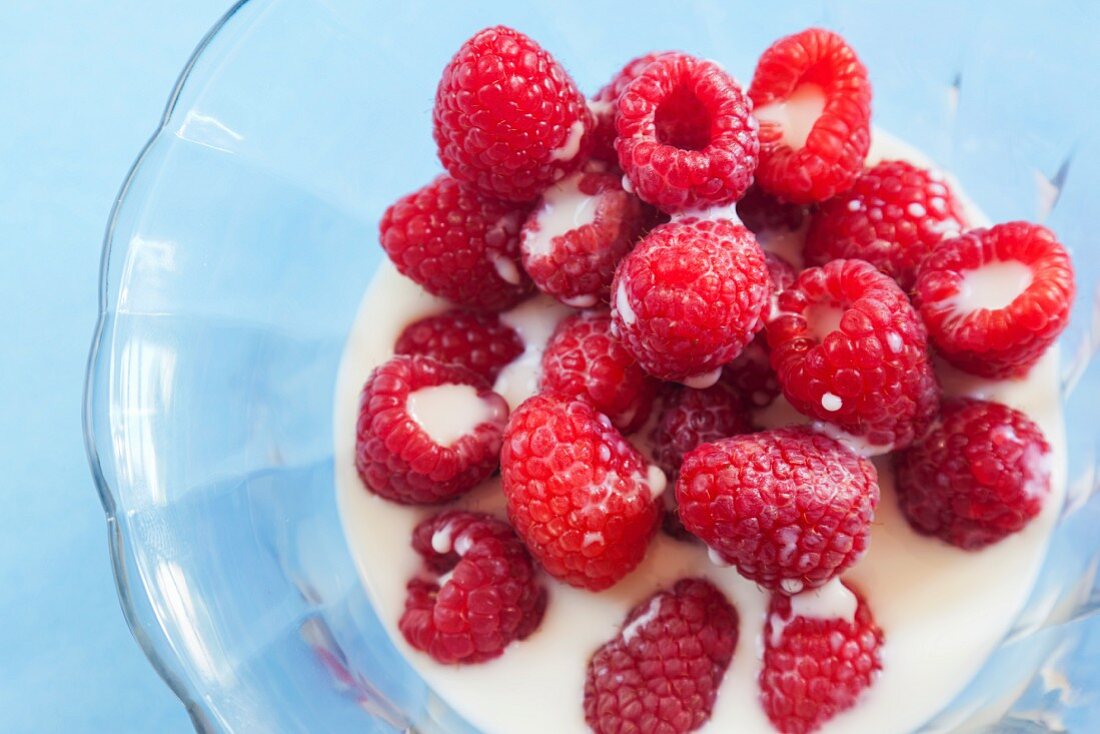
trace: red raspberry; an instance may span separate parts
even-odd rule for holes
[[[956,235],[967,225],[963,209],[941,175],[901,161],[884,161],[862,174],[851,189],[823,203],[813,218],[806,237],[804,254],[807,264],[819,265],[834,259],[854,258],[868,261],[893,278],[907,291],[913,287],[918,266],[931,249],[944,238]]]
[[[756,334],[767,311],[772,290],[763,253],[748,230],[728,220],[700,220],[689,218],[656,227],[620,263],[613,286],[612,312],[616,331],[625,345],[647,372],[661,379],[686,382],[695,387],[707,387],[718,379],[722,365],[732,360]]]
[[[870,144],[871,89],[866,69],[842,37],[827,30],[809,29],[777,41],[760,58],[749,91],[759,125],[760,163],[755,173],[759,185],[771,194],[794,203],[810,203],[824,201],[849,187],[862,169]],[[805,116],[816,116],[811,126]]]
[[[1047,228],[1023,222],[1013,222],[982,230],[973,230],[957,238],[943,241],[932,251],[919,272],[914,299],[935,347],[946,360],[969,373],[991,378],[1019,377],[1025,375],[1066,328],[1075,294],[1074,270],[1068,253]]]
[[[460,365],[478,374],[491,383],[503,368],[524,351],[524,344],[515,330],[500,321],[497,315],[455,309],[421,319],[407,326],[397,340],[394,350],[397,355],[416,355],[430,357],[444,363]]]
[[[793,596],[773,595],[765,622],[763,667],[760,676],[761,702],[772,724],[783,734],[808,734],[839,713],[854,706],[882,667],[881,654],[883,635],[863,597],[837,579],[822,589]]]
[[[811,216],[810,207],[785,202],[767,193],[757,184],[748,189],[746,193],[736,204],[736,212],[743,223],[749,230],[758,235],[770,231],[796,231],[801,229]]]
[[[443,166],[457,179],[471,185],[490,196],[515,201],[532,201],[549,185],[575,169],[587,158],[594,121],[583,96],[565,70],[543,49],[526,35],[502,25],[478,32],[463,45],[444,70],[437,92],[433,117],[435,139]]]
[[[386,210],[380,224],[381,244],[400,272],[416,282],[429,292],[463,306],[481,310],[504,310],[518,303],[531,291],[530,281],[520,268],[519,231],[529,208],[486,198],[446,176],[440,176],[427,186],[400,199]]]
[[[659,419],[652,432],[651,439],[655,461],[670,479],[677,475],[684,455],[700,445],[738,434],[752,432],[752,427],[742,400],[720,384],[701,390],[681,387],[670,397],[666,399]]]
[[[727,204],[738,200],[751,183],[757,160],[758,142],[749,104],[738,83],[716,64],[679,53],[665,53],[650,62],[622,92],[617,101],[615,122],[618,137],[615,141],[619,164],[640,198],[668,212]]]
[[[647,375],[611,332],[611,317],[607,313],[587,312],[569,317],[558,325],[543,354],[540,387],[541,391],[584,400],[611,419],[612,423],[625,433],[630,433],[645,423],[650,413],[658,382]]]
[[[636,567],[644,555],[660,519],[660,507],[655,497],[663,490],[665,479],[656,467],[649,468],[637,450],[614,428],[609,420],[585,402],[538,394],[519,406],[510,419],[501,456],[501,473],[509,518],[521,538],[549,574],[571,585],[597,591],[611,586]]]
[[[614,147],[614,140],[616,136],[615,123],[615,110],[618,99],[622,92],[650,63],[668,52],[652,52],[629,61],[616,75],[612,81],[599,90],[589,102],[589,106],[594,115],[596,125],[593,135],[592,157],[601,160],[618,165],[618,159]]]
[[[767,344],[765,331],[760,331],[735,359],[723,368],[721,383],[734,391],[748,406],[758,409],[764,408],[771,404],[780,391],[778,380],[770,363],[770,351]],[[787,261],[770,252],[765,252],[765,258],[773,286],[776,292],[791,287],[797,276],[796,271]]]
[[[739,619],[736,610],[719,590],[706,580],[693,578],[679,580],[671,591],[661,591],[634,607],[628,616],[619,635],[598,649],[588,664],[585,686],[584,710],[587,723],[596,734],[681,734],[698,729],[710,719],[719,687],[732,659],[737,644]]]
[[[1039,427],[1022,413],[999,403],[972,399],[951,399],[944,402],[940,421],[925,440],[893,456],[896,473],[896,489],[900,506],[914,529],[968,550],[980,549],[1024,528],[1040,511],[1049,492],[1052,463],[1051,449]]]
[[[591,164],[583,171],[574,173],[546,190],[524,225],[521,247],[524,267],[539,289],[574,307],[591,307],[608,300],[608,292],[617,264],[636,242],[645,223],[640,199],[622,190],[621,175],[609,172],[603,164]]]
[[[865,551],[879,494],[875,466],[833,439],[801,426],[738,436],[702,445],[684,457],[675,491],[684,528],[696,535],[748,578],[767,588],[788,593],[819,587],[853,564]]]
[[[780,293],[766,332],[773,364],[786,399],[799,411],[855,437],[866,452],[879,453],[909,445],[928,428],[938,408],[939,387],[929,359],[925,331],[911,304],[895,282],[868,263],[858,260],[836,260],[801,272],[794,286]]]
[[[508,405],[481,376],[458,365],[444,364],[427,357],[397,356],[375,369],[366,383],[361,396],[356,432],[356,468],[366,487],[384,498],[403,504],[428,504],[448,501],[472,488],[489,476],[497,467],[503,434],[508,417]],[[450,387],[465,407],[475,412],[462,418],[479,421],[466,432],[442,430],[416,414],[430,405],[438,394],[433,388]]]
[[[539,626],[546,606],[546,590],[537,583],[535,566],[524,545],[506,523],[489,515],[464,511],[448,511],[422,521],[413,531],[412,545],[433,575],[443,574],[430,580],[420,577],[408,581],[405,610],[399,622],[399,629],[410,645],[444,664],[482,662],[499,656],[512,641],[524,639]]]

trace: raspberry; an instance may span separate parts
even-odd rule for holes
[[[945,237],[957,235],[966,225],[963,208],[940,175],[902,161],[884,161],[862,174],[849,190],[823,203],[813,218],[806,238],[804,256],[809,265],[819,265],[834,259],[856,258],[868,261],[893,278],[907,291],[913,287],[918,266],[931,249]]]
[[[435,579],[415,578],[408,582],[405,609],[398,626],[409,645],[445,664],[482,662],[499,656],[512,641],[524,639],[539,626],[546,606],[546,590],[537,583],[535,566],[523,544],[507,524],[486,514],[462,511],[448,511],[422,521],[413,531],[412,545]]]
[[[394,349],[397,355],[416,355],[430,357],[440,362],[459,365],[476,373],[491,383],[503,368],[524,351],[524,344],[515,330],[500,321],[497,315],[455,309],[421,319],[406,327],[397,340]]]
[[[448,501],[476,486],[496,469],[508,413],[505,400],[492,391],[484,378],[460,366],[442,363],[428,357],[397,356],[375,369],[366,383],[361,396],[356,431],[356,469],[368,489],[382,497],[403,504],[428,504]],[[460,418],[468,423],[461,432],[453,426],[439,427],[417,413],[435,403],[444,387],[468,412]]]
[[[616,331],[626,347],[647,372],[661,379],[685,382],[694,387],[707,387],[718,379],[722,365],[734,359],[760,328],[772,290],[763,254],[749,230],[728,220],[701,220],[687,218],[656,227],[620,263],[613,286],[612,313]]]
[[[749,103],[739,85],[715,63],[680,53],[665,53],[652,60],[622,92],[616,102],[616,148],[619,164],[640,198],[668,212],[728,204],[738,200],[751,183],[757,160],[758,141]]]
[[[599,90],[588,104],[594,115],[596,125],[593,135],[592,157],[601,160],[618,165],[618,159],[614,147],[614,141],[616,134],[614,117],[617,101],[622,92],[650,63],[668,52],[652,52],[629,61],[609,83]]]
[[[780,200],[764,191],[759,185],[753,185],[736,204],[736,212],[745,226],[756,235],[773,230],[786,231],[797,231],[811,218],[811,212],[809,207]]]
[[[742,400],[719,383],[703,390],[681,387],[665,401],[659,420],[653,430],[651,438],[654,460],[670,479],[678,474],[684,455],[700,445],[738,434],[751,432],[752,428]]]
[[[760,331],[735,359],[724,367],[720,382],[734,391],[750,407],[758,409],[764,408],[771,404],[780,391],[778,380],[770,363],[770,351],[767,344],[765,331]],[[771,281],[776,292],[792,286],[797,276],[795,270],[787,261],[770,252],[765,252],[765,258]]]
[[[995,402],[971,399],[951,399],[944,402],[940,421],[925,440],[894,456],[897,494],[901,508],[915,530],[968,550],[980,549],[1024,528],[1039,512],[1050,489],[1051,449],[1039,427],[1021,412]]]
[[[656,467],[648,468],[640,453],[626,441],[609,420],[585,402],[538,394],[519,406],[509,421],[501,457],[501,473],[509,518],[521,538],[549,574],[571,585],[597,591],[611,586],[636,567],[643,557],[660,519],[660,507],[655,498],[664,488],[665,479]]]
[[[908,446],[928,428],[938,408],[939,387],[929,359],[925,331],[911,304],[895,282],[868,263],[860,260],[835,260],[821,267],[807,269],[800,274],[794,286],[781,292],[766,331],[772,361],[785,397],[798,411],[827,424],[826,430],[846,432],[872,454]]]
[[[755,174],[759,185],[771,194],[793,203],[810,203],[824,201],[848,188],[862,169],[870,144],[871,89],[866,69],[841,36],[823,29],[809,29],[776,41],[760,58],[749,91],[759,125],[760,162]]]
[[[839,713],[854,706],[882,667],[881,654],[883,635],[863,597],[837,579],[822,589],[793,596],[773,595],[765,622],[763,667],[760,676],[761,702],[770,721],[781,734],[808,734]]]
[[[487,198],[461,186],[452,177],[440,176],[427,186],[400,199],[386,210],[380,224],[381,244],[399,271],[416,282],[429,292],[465,307],[481,310],[504,310],[518,303],[531,291],[531,284],[520,268],[519,231],[529,208]]]
[[[634,607],[628,616],[619,635],[598,649],[588,663],[584,701],[585,719],[595,734],[682,734],[702,727],[710,718],[719,687],[732,659],[737,644],[739,618],[736,610],[719,590],[706,580],[690,578],[678,581],[671,591],[661,591]]]
[[[582,399],[610,418],[613,424],[625,433],[631,433],[648,419],[658,383],[647,375],[611,332],[611,317],[606,313],[587,312],[569,317],[560,323],[548,343],[542,359],[540,390],[569,398]]]
[[[463,45],[444,70],[437,92],[433,115],[434,135],[442,165],[457,179],[493,197],[515,201],[532,201],[549,185],[577,168],[587,157],[594,121],[583,96],[565,70],[543,49],[526,35],[502,25],[478,32]]]
[[[608,172],[604,165],[590,164],[586,169],[572,174],[545,191],[541,202],[532,212],[523,228],[521,248],[524,268],[541,290],[574,307],[591,307],[600,302],[606,303],[611,282],[618,262],[635,244],[645,224],[641,201],[622,190],[621,175]]]
[[[1075,293],[1074,270],[1068,253],[1047,228],[1023,222],[1013,222],[982,230],[973,230],[959,237],[941,242],[931,253],[920,270],[913,298],[927,327],[931,341],[944,359],[965,371],[988,378],[1020,377],[1026,374],[1066,327]]]
[[[675,490],[684,528],[696,535],[747,578],[769,589],[792,593],[821,586],[853,564],[866,550],[872,517],[880,496],[874,465],[831,438],[801,426],[738,436],[702,445],[684,456]]]

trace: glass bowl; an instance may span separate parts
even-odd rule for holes
[[[100,313],[88,368],[85,419],[88,452],[107,517],[110,545],[122,605],[137,641],[203,732],[472,731],[429,692],[390,643],[366,598],[343,540],[333,490],[333,390],[343,347],[364,289],[382,259],[375,224],[389,202],[429,180],[439,170],[430,136],[430,112],[439,71],[463,40],[481,27],[503,22],[531,33],[569,68],[583,89],[593,92],[627,59],[654,48],[682,48],[719,61],[744,80],[768,42],[809,25],[826,25],[846,35],[866,62],[875,85],[875,123],[921,148],[951,172],[994,220],[1027,219],[1047,222],[1076,254],[1080,290],[1073,323],[1062,343],[1070,467],[1069,495],[1040,579],[1016,627],[966,691],[922,730],[1076,731],[1099,715],[1093,626],[1078,621],[1098,608],[1095,469],[1099,372],[1091,358],[1100,337],[1094,296],[1100,265],[1089,253],[1100,150],[1095,120],[1100,50],[1092,37],[1100,15],[1094,4],[988,3],[883,4],[864,2],[724,4],[704,1],[623,9],[577,0],[540,4],[365,3],[358,0],[254,0],[236,5],[200,44],[173,91],[162,123],[130,171],[111,218],[103,256]]]

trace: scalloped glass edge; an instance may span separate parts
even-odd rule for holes
[[[1042,583],[1052,559],[1049,547],[1039,577],[1012,631],[984,664],[980,674],[948,707],[919,730],[923,732],[969,731],[994,732],[1067,732],[1060,713],[1082,703],[1080,693],[1060,668],[1085,632],[1077,623],[1100,612],[1100,548],[1093,549],[1083,564],[1083,571],[1073,584]],[[141,581],[128,575],[128,545],[116,519],[116,492],[103,473],[95,426],[94,399],[98,356],[111,342],[104,328],[113,311],[109,302],[109,273],[115,250],[115,228],[130,200],[131,187],[159,139],[169,131],[177,103],[205,52],[242,10],[256,0],[237,0],[200,40],[174,84],[157,127],[145,143],[125,177],[108,218],[100,264],[98,314],[87,364],[82,410],[82,423],[87,457],[106,517],[109,549],[121,609],[131,631],[151,665],[185,707],[197,732],[223,731],[218,713],[202,703],[203,693],[175,669],[181,658],[173,650],[167,637],[147,628],[143,619],[157,618]],[[1065,403],[1100,349],[1100,283],[1089,290],[1079,289],[1078,300],[1090,299],[1089,318],[1078,344],[1064,350],[1062,397]],[[1081,476],[1072,476],[1057,528],[1085,514],[1082,509],[1099,510],[1093,501],[1100,478],[1096,462],[1100,456],[1094,438],[1089,464]],[[402,713],[389,706],[384,697],[368,712],[377,720],[399,731],[419,732]],[[981,688],[982,674],[1004,656],[1004,664],[1015,669],[1010,686],[995,689]],[[429,699],[430,716],[443,731],[450,716]],[[978,706],[957,705],[977,692]],[[1018,643],[1041,638],[1041,645],[1029,647]]]
[[[137,603],[127,571],[126,540],[117,524],[115,496],[103,473],[94,426],[94,392],[97,357],[105,345],[105,323],[110,314],[108,274],[114,249],[114,233],[121,213],[127,204],[131,186],[158,140],[166,133],[179,99],[201,57],[219,34],[251,0],[237,0],[199,41],[174,83],[157,127],[144,144],[127,173],[113,204],[105,231],[98,278],[98,313],[86,366],[84,393],[82,403],[82,423],[86,455],[106,518],[110,558],[120,604],[126,623],[143,653],[159,676],[183,704],[196,730],[200,732],[214,732],[213,718],[184,679],[171,668],[167,654],[158,650],[155,642],[139,619]]]

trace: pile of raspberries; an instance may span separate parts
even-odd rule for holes
[[[866,69],[843,37],[814,28],[779,40],[764,52],[746,91],[720,64],[679,52],[649,53],[630,62],[588,100],[551,54],[519,31],[495,26],[468,39],[444,70],[433,107],[434,137],[445,174],[390,206],[381,219],[381,245],[402,274],[455,307],[409,325],[362,390],[355,463],[369,492],[407,506],[446,504],[500,471],[508,519],[448,508],[418,524],[411,540],[424,571],[410,582],[400,628],[408,643],[442,663],[476,665],[535,632],[552,598],[544,577],[597,593],[617,583],[640,563],[660,528],[687,542],[705,543],[713,557],[773,594],[763,636],[761,705],[779,732],[802,734],[854,704],[881,667],[882,635],[863,596],[838,577],[864,554],[880,493],[873,455],[888,454],[897,478],[897,500],[914,529],[973,552],[1020,530],[1039,512],[1050,487],[1051,449],[1036,423],[999,402],[941,396],[938,364],[994,380],[1023,378],[1065,328],[1075,293],[1068,253],[1045,227],[1018,221],[975,230],[943,175],[897,160],[864,167],[871,140],[871,90]],[[739,614],[719,588],[705,578],[686,578],[638,603],[616,637],[592,652],[584,694],[584,717],[594,732],[679,733],[706,723],[738,640]],[[543,352],[537,394],[512,409],[492,388],[499,373],[531,347],[500,315],[539,291],[577,310],[560,323]],[[406,404],[414,391],[458,385],[485,401],[485,421],[444,445],[426,431]],[[1004,303],[977,307],[968,273],[1019,264],[1031,274]],[[806,424],[759,431],[752,414],[782,395]],[[799,614],[805,594],[840,598],[848,612],[830,620]],[[794,232],[805,240],[794,262],[761,249],[762,244]],[[807,104],[784,106],[793,98],[810,99],[816,120],[794,120]],[[625,437],[645,427],[646,455]]]

